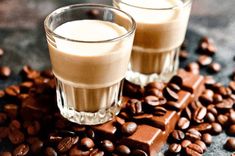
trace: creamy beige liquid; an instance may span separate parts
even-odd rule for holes
[[[48,40],[50,54],[53,71],[58,81],[59,90],[61,90],[64,101],[63,104],[70,108],[75,108],[76,111],[95,112],[102,108],[108,108],[117,100],[120,82],[125,76],[128,64],[133,38],[126,39],[108,42],[92,43],[87,43],[67,41],[63,39],[55,38],[55,45]],[[126,29],[114,23],[95,20],[78,20],[65,23],[56,28],[54,32],[66,38],[84,41],[96,41],[109,40],[124,35],[127,31]]]
[[[132,54],[131,61],[131,67],[133,71],[142,73],[143,74],[150,74],[155,73],[160,74],[164,73],[171,72],[176,62],[174,61],[176,53],[175,49],[179,47],[182,43],[184,39],[189,16],[190,12],[191,4],[186,5],[180,0],[122,0],[123,3],[114,3],[114,5],[124,11],[125,11],[133,16],[137,23],[137,27]],[[164,10],[164,8],[173,8],[173,9]],[[143,9],[145,8],[155,8],[153,9]]]

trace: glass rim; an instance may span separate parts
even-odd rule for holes
[[[125,2],[122,1],[124,0],[113,0],[114,3],[118,3],[119,2],[128,6],[133,7],[138,9],[153,10],[171,10],[176,8],[180,6],[179,5],[175,5],[171,7],[161,8],[146,7],[143,7],[132,4]],[[192,0],[187,0],[187,2],[183,3],[182,7],[184,7],[190,4],[191,4]]]
[[[44,22],[44,26],[47,34],[48,33],[56,37],[60,39],[61,39],[73,42],[90,43],[99,43],[112,42],[120,40],[129,36],[135,32],[136,28],[136,23],[133,17],[127,13],[117,8],[115,8],[111,6],[100,4],[96,4],[84,3],[82,4],[75,4],[62,7],[59,8],[50,13],[45,19]],[[128,31],[124,34],[114,38],[110,39],[93,41],[78,40],[65,37],[56,33],[52,30],[49,27],[49,20],[52,16],[66,11],[72,8],[90,8],[88,7],[93,8],[99,8],[113,10],[120,12],[124,14],[129,18],[130,18],[132,25],[130,30],[126,30]]]

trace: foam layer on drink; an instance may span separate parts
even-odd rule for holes
[[[118,82],[124,78],[126,71],[130,55],[130,51],[132,44],[130,39],[119,40],[107,42],[101,42],[99,41],[110,40],[119,37],[127,33],[126,29],[114,23],[102,21],[94,20],[79,20],[75,21],[69,22],[63,24],[56,28],[54,32],[60,35],[71,40],[67,40],[59,38],[55,38],[55,44],[56,45],[52,46],[49,41],[49,47],[52,65],[54,74],[60,79],[66,83],[76,86],[82,86],[90,89],[104,87],[112,85]],[[76,42],[78,41],[88,41],[86,42]],[[73,40],[78,40],[76,41],[70,41]]]
[[[151,74],[156,73],[160,75],[167,71],[173,73],[172,69],[176,69],[178,68],[173,68],[176,56],[172,56],[176,54],[174,49],[178,48],[182,43],[184,39],[191,7],[191,4],[186,5],[189,0],[129,0],[122,0],[121,2],[115,5],[133,16],[137,23],[137,27],[132,54],[131,62],[133,71],[142,73],[143,74]],[[146,67],[146,62],[148,64]]]

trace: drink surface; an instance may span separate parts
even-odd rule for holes
[[[70,85],[77,87],[84,87],[89,89],[106,87],[117,83],[124,78],[127,69],[128,63],[130,56],[130,51],[132,44],[132,40],[128,39],[118,39],[113,41],[105,42],[98,42],[100,41],[111,40],[121,36],[127,33],[127,30],[123,27],[111,22],[95,20],[78,20],[65,23],[56,28],[54,32],[59,35],[70,40],[62,39],[58,37],[55,38],[55,45],[52,45],[49,41],[49,48],[51,60],[52,65],[55,76],[63,82]]]

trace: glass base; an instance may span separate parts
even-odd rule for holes
[[[85,125],[95,125],[104,123],[110,120],[119,113],[120,109],[123,82],[122,81],[107,87],[99,88],[82,88],[75,85],[65,83],[61,79],[56,78],[57,88],[56,87],[57,102],[61,115],[70,121],[78,124]]]

